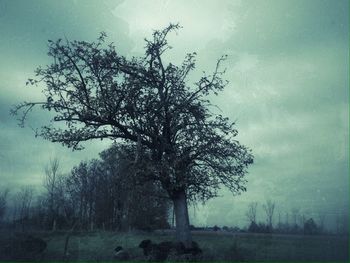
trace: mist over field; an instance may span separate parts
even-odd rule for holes
[[[0,189],[9,189],[9,198],[23,187],[30,186],[38,193],[46,192],[43,186],[44,169],[52,159],[58,158],[60,162],[60,171],[67,174],[82,161],[88,161],[99,157],[99,153],[111,146],[112,140],[96,140],[84,142],[85,150],[75,151],[35,136],[33,130],[47,123],[51,116],[47,111],[36,109],[30,114],[24,128],[20,128],[15,117],[10,115],[10,108],[24,101],[39,101],[44,98],[40,87],[25,86],[27,79],[33,77],[35,68],[49,64],[47,41],[59,39],[95,41],[103,30],[107,34],[106,43],[113,42],[120,53],[128,58],[141,55],[145,46],[144,37],[149,38],[154,30],[164,28],[170,23],[178,23],[183,27],[175,34],[169,35],[169,43],[173,48],[165,55],[166,62],[180,64],[188,52],[197,52],[197,67],[189,77],[189,85],[197,80],[203,71],[212,72],[215,68],[216,60],[225,54],[229,56],[223,65],[226,69],[224,77],[230,83],[217,96],[211,95],[209,99],[219,108],[215,110],[235,122],[238,133],[236,140],[253,150],[254,164],[248,168],[246,191],[235,197],[224,187],[219,191],[220,196],[205,203],[189,204],[190,223],[195,226],[222,226],[246,228],[249,224],[246,214],[249,204],[258,202],[257,221],[266,223],[266,216],[262,206],[270,199],[276,204],[272,225],[292,220],[293,210],[306,219],[313,218],[318,223],[320,217],[324,216],[324,227],[331,232],[337,232],[341,222],[348,222],[349,206],[349,1],[299,0],[258,0],[188,1],[90,0],[34,1],[14,0],[0,0],[0,55]],[[10,200],[7,217],[11,219],[11,208],[14,202]]]

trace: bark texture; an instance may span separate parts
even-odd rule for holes
[[[189,248],[190,247],[192,246],[192,238],[190,230],[188,211],[187,200],[185,191],[180,191],[174,198],[173,200],[175,209],[176,225],[176,239],[179,241],[183,242],[185,246]]]

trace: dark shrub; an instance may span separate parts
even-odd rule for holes
[[[253,220],[249,226],[248,231],[249,232],[254,233],[258,233],[259,231],[259,227]]]
[[[151,240],[148,239],[146,240],[141,241],[140,245],[139,243],[139,248],[142,248],[143,250],[143,254],[146,256],[148,256],[150,253],[152,249],[152,244]]]
[[[221,230],[220,227],[219,228],[216,224],[213,228],[213,231],[217,231]]]
[[[311,235],[317,234],[318,230],[318,228],[316,224],[312,218],[308,219],[304,224],[304,234]]]

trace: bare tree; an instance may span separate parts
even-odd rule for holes
[[[336,228],[335,231],[336,229],[336,234],[340,234],[341,232],[341,219],[339,214],[337,213],[335,214],[336,218],[335,220],[336,224]]]
[[[304,226],[305,222],[306,222],[306,218],[304,214],[300,214],[299,217],[299,224],[300,226]]]
[[[27,187],[22,187],[18,194],[17,195],[17,200],[16,200],[18,207],[18,214],[20,223],[23,231],[25,230],[25,226],[28,221],[30,217],[30,208],[31,208],[34,191],[32,187],[26,186]]]
[[[59,200],[58,186],[60,182],[59,165],[59,161],[57,158],[53,158],[45,168],[44,187],[46,188],[48,196],[48,201],[49,221],[51,222],[52,230],[55,231],[56,229],[56,219],[58,211],[58,198]]]
[[[286,226],[289,226],[289,214],[287,211],[285,214],[285,222]]]
[[[293,208],[291,212],[292,216],[293,223],[293,227],[299,226],[298,225],[298,219],[299,213],[300,213],[298,208]]]
[[[256,219],[257,207],[258,203],[256,202],[252,202],[248,205],[248,209],[245,215],[246,215],[247,218],[250,223],[256,223]]]
[[[21,125],[34,106],[39,105],[44,109],[55,113],[52,123],[38,131],[38,135],[53,142],[59,142],[74,149],[82,149],[82,142],[93,139],[102,139],[123,140],[134,146],[135,156],[135,168],[143,172],[134,174],[144,181],[157,181],[163,188],[174,203],[176,219],[176,234],[178,240],[184,242],[186,246],[192,246],[188,212],[188,200],[206,200],[216,196],[221,185],[228,187],[235,194],[245,190],[245,176],[248,167],[253,161],[252,152],[234,138],[238,133],[229,119],[213,112],[214,108],[206,96],[222,91],[227,84],[222,78],[225,70],[221,70],[221,64],[225,59],[225,55],[219,59],[212,74],[205,74],[198,81],[191,85],[187,83],[188,74],[195,68],[196,53],[187,54],[183,63],[179,66],[164,63],[163,56],[170,48],[167,39],[167,34],[181,27],[171,23],[166,29],[154,31],[151,40],[146,40],[145,55],[139,58],[134,57],[129,59],[119,54],[111,44],[104,48],[106,35],[102,34],[96,43],[89,43],[82,41],[49,41],[49,54],[53,59],[53,63],[46,67],[40,67],[36,70],[37,80],[29,79],[28,83],[35,84],[42,82],[46,85],[43,93],[46,97],[46,101],[36,102],[24,102],[13,109],[13,113],[22,112]],[[58,122],[65,125],[54,126]]]
[[[270,228],[272,228],[273,218],[275,206],[275,203],[270,200],[267,200],[265,204],[263,204],[263,208],[266,214],[267,220],[267,224],[268,224]]]
[[[349,217],[347,213],[345,213],[339,212],[341,213],[337,213],[336,220],[337,235],[338,234],[344,234],[348,235],[349,233]]]
[[[5,215],[7,206],[7,198],[9,191],[8,189],[4,189],[0,191],[0,224],[3,219]]]
[[[325,231],[325,225],[324,225],[326,217],[326,214],[322,212],[319,212],[318,215],[319,226],[321,231]]]
[[[278,228],[281,228],[282,224],[281,217],[281,213],[279,210],[278,215]]]

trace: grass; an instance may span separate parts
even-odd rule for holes
[[[314,236],[292,235],[257,234],[235,233],[204,232],[193,232],[193,238],[203,250],[203,260],[218,261],[315,261],[342,261],[347,262],[349,258],[349,241],[348,237],[342,236]],[[97,231],[95,232],[89,232],[75,233],[70,237],[68,249],[68,260],[77,261],[104,261],[113,260],[113,256],[114,248],[119,245],[128,250],[134,260],[138,260],[142,259],[142,251],[138,248],[138,244],[144,239],[150,239],[155,242],[167,241],[174,240],[174,235],[170,231],[164,232],[146,233],[136,232],[126,233]],[[62,232],[50,233],[40,232],[32,234],[44,239],[48,245],[46,250],[41,257],[36,259],[48,261],[60,260],[64,259],[63,253],[66,234]]]

